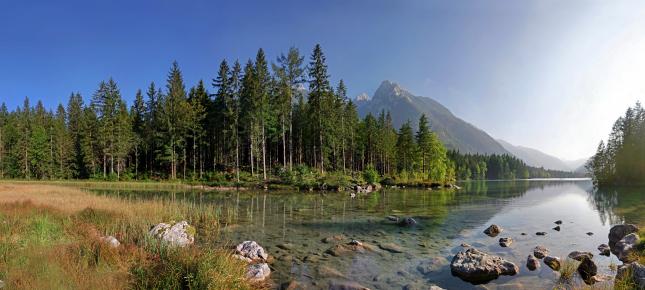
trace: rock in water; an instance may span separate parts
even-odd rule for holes
[[[181,221],[172,225],[164,223],[160,223],[156,225],[149,231],[149,235],[159,239],[173,246],[185,247],[186,246],[194,243],[194,237],[195,231],[194,227],[190,226],[187,221]]]
[[[637,246],[640,242],[640,237],[639,239],[638,233],[632,233],[627,235],[615,244],[614,251],[619,260],[625,263],[629,263],[637,259],[637,255],[633,252],[637,252]]]
[[[258,264],[252,264],[247,266],[246,278],[248,279],[252,282],[258,282],[263,281],[270,275],[271,271],[267,263],[260,263]]]
[[[401,219],[398,225],[404,227],[409,227],[416,226],[417,224],[416,220],[410,217],[406,217],[408,218]]]
[[[553,230],[558,231],[562,230],[561,229],[561,227],[559,226],[557,226],[553,228]]]
[[[536,258],[541,259],[548,255],[549,254],[549,250],[546,247],[539,245],[534,248],[533,254]]]
[[[558,220],[554,222],[555,224],[560,225],[563,223],[562,220]]]
[[[328,289],[331,290],[368,290],[370,289],[366,287],[361,285],[356,282],[346,281],[338,281],[334,280],[329,283],[329,285]]]
[[[598,250],[600,251],[600,255],[609,256],[610,256],[610,247],[606,244],[602,244],[598,246]]]
[[[259,261],[263,262],[268,259],[268,255],[264,249],[255,241],[244,241],[236,246],[235,256],[239,258],[248,262]]]
[[[592,236],[593,234],[593,232],[588,232],[586,233],[588,236]]]
[[[386,219],[390,220],[388,221],[398,222],[399,220],[400,219],[396,216],[394,216],[390,215],[392,216],[387,216]]]
[[[473,283],[483,283],[495,279],[501,275],[514,275],[519,272],[519,268],[514,264],[501,258],[501,257],[488,254],[473,248],[468,248],[467,250],[459,252],[453,259],[450,266],[452,274],[459,277],[463,280]]]
[[[501,233],[503,230],[502,228],[495,224],[493,224],[486,229],[484,231],[485,234],[491,237],[494,237]]]
[[[608,243],[613,253],[613,248],[615,244],[626,236],[632,233],[638,233],[639,229],[636,225],[632,224],[624,224],[620,225],[616,225],[611,228],[609,233],[608,235],[609,243]]]
[[[544,236],[548,233],[544,232],[536,232],[536,235],[543,236]]]
[[[561,264],[560,259],[559,257],[549,256],[545,256],[543,262],[552,269],[556,271],[559,271]]]
[[[324,243],[328,243],[339,242],[345,240],[346,238],[344,235],[340,234],[339,235],[335,235],[333,236],[327,237],[321,240]]]
[[[403,253],[404,251],[401,247],[393,243],[381,243],[380,245],[379,243],[379,248],[392,253]]]
[[[540,267],[540,263],[538,259],[532,255],[528,255],[526,264],[527,268],[531,271],[533,271],[539,268]]]
[[[590,258],[584,257],[577,269],[577,271],[580,275],[581,278],[588,284],[593,284],[594,282],[591,278],[597,274],[597,267],[595,263]]]
[[[499,241],[500,246],[505,247],[509,247],[513,242],[512,238],[500,238]]]
[[[582,261],[586,259],[591,259],[593,258],[593,254],[589,252],[575,251],[574,251],[570,253],[569,252],[568,257],[577,261]]]
[[[621,265],[618,268],[616,276],[616,280],[622,281],[627,280],[632,280],[636,287],[635,289],[645,289],[645,267],[638,262],[633,262],[633,263]]]

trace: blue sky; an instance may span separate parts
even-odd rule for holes
[[[176,1],[111,1],[0,1],[0,99],[13,109],[28,95],[32,100],[41,99],[51,108],[67,100],[71,92],[79,92],[88,100],[101,80],[113,77],[118,83],[125,98],[131,101],[138,87],[143,89],[152,81],[162,85],[172,60],[178,60],[189,86],[204,78],[209,85],[222,59],[247,61],[262,46],[272,60],[293,45],[308,55],[316,42],[324,47],[333,81],[346,80],[350,95],[371,94],[383,79],[397,81],[415,94],[433,97],[447,106],[457,115],[483,129],[493,136],[517,144],[536,148],[566,159],[575,159],[591,155],[600,139],[605,138],[614,120],[630,105],[645,95],[645,7],[640,1],[391,1],[387,0],[289,1]]]

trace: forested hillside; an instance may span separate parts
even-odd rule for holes
[[[393,126],[393,116],[386,111],[360,119],[355,104],[347,98],[345,85],[342,80],[332,87],[325,57],[320,46],[316,44],[306,65],[298,49],[292,48],[271,62],[260,48],[254,59],[244,62],[223,60],[210,84],[201,81],[187,89],[179,66],[175,61],[169,70],[165,87],[151,82],[144,91],[137,91],[132,105],[128,107],[115,80],[101,81],[92,97],[85,98],[78,93],[71,94],[68,103],[49,111],[40,101],[33,105],[27,97],[23,105],[11,111],[3,104],[0,110],[0,177],[32,179],[81,179],[90,178],[110,180],[157,179],[238,182],[242,179],[262,181],[300,174],[323,176],[328,172],[348,176],[353,172],[374,171],[380,176],[427,182],[449,182],[455,179],[542,177],[539,173],[533,174],[523,162],[509,156],[495,155],[488,157],[448,153],[424,114],[418,120],[404,122],[398,129]],[[501,168],[497,169],[494,161],[501,158]],[[486,170],[473,164],[487,163]]]
[[[601,141],[598,147],[597,152],[590,160],[587,165],[588,171],[592,174],[594,181],[597,185],[628,185],[645,184],[645,111],[639,102],[636,105],[627,109],[625,115],[617,119],[613,126],[612,130],[607,141]]]

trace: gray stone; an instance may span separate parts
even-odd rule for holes
[[[589,252],[578,251],[574,251],[568,254],[569,259],[570,258],[577,261],[582,261],[586,259],[591,259],[593,258],[593,254]]]
[[[500,246],[504,247],[508,247],[513,243],[513,239],[509,237],[504,237],[506,238],[500,238],[499,241]]]
[[[346,238],[344,235],[340,234],[341,235],[336,235],[328,237],[327,237],[323,239],[322,240],[323,243],[328,243],[339,242],[347,239]]]
[[[258,261],[265,262],[268,258],[268,254],[257,242],[253,241],[244,241],[236,246],[235,257],[239,258],[248,262],[254,261]]]
[[[600,255],[609,256],[610,256],[610,247],[606,244],[602,244],[598,246],[598,250],[600,251]]]
[[[473,248],[469,248],[454,256],[450,266],[452,274],[461,278],[462,280],[474,283],[483,283],[495,279],[501,275],[514,275],[519,272],[519,268],[513,263],[503,259],[501,257],[488,254]]]
[[[257,264],[252,264],[247,266],[246,278],[252,282],[258,282],[263,281],[267,278],[268,278],[271,272],[271,271],[267,263],[261,263]]]
[[[633,261],[637,258],[637,254],[634,253],[637,251],[637,246],[640,242],[640,239],[638,233],[632,233],[627,235],[615,244],[614,251],[619,260],[625,263],[629,263]]]
[[[531,271],[533,271],[539,268],[540,267],[540,263],[538,259],[533,255],[528,255],[526,264],[527,268]]]
[[[448,264],[449,263],[447,259],[443,257],[439,256],[438,257],[434,257],[427,260],[422,261],[416,268],[420,273],[424,275],[428,275],[434,272],[440,271],[443,266]]]
[[[149,235],[150,235],[163,241],[172,246],[184,247],[190,245],[194,243],[194,239],[195,229],[189,225],[187,221],[182,221],[172,225],[165,223],[160,223],[156,225],[149,231]]]
[[[559,257],[551,256],[545,256],[543,262],[552,269],[558,272],[561,266],[560,258]]]
[[[491,237],[494,237],[501,233],[503,230],[502,228],[495,224],[492,224],[486,229],[484,231],[485,234]]]
[[[591,279],[597,274],[597,267],[593,260],[585,257],[580,264],[577,269],[577,271],[580,275],[580,276],[583,280],[584,281],[589,284],[593,284],[595,281]]]
[[[609,243],[608,243],[613,253],[613,249],[614,245],[626,236],[632,233],[636,233],[640,230],[639,229],[636,225],[632,224],[623,224],[619,225],[616,225],[611,228],[609,233],[608,235]]]
[[[406,227],[410,227],[415,226],[417,225],[417,221],[414,219],[410,217],[406,217],[406,218],[401,219],[398,224],[399,226]]]
[[[539,245],[534,248],[533,254],[536,258],[541,259],[548,255],[549,254],[549,250],[546,247]]]
[[[622,280],[620,281],[630,280],[637,286],[636,289],[645,289],[645,266],[644,266],[637,262],[633,262],[633,263],[621,265],[618,268],[616,276],[616,280]]]
[[[120,246],[120,242],[113,236],[107,236],[105,237],[101,237],[100,240],[107,245],[112,248],[117,248]]]
[[[401,247],[393,243],[382,243],[378,245],[380,249],[393,253],[402,253],[405,251]]]

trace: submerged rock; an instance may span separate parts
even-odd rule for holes
[[[638,262],[633,262],[633,263],[621,265],[618,268],[616,276],[616,280],[621,281],[631,280],[635,285],[637,289],[645,289],[645,267]]]
[[[398,224],[399,226],[406,227],[410,227],[415,226],[417,225],[417,221],[411,217],[408,217],[401,219]]]
[[[402,253],[404,252],[403,248],[402,248],[396,244],[392,243],[383,243],[379,244],[379,246],[380,249],[393,253]]]
[[[548,255],[549,254],[549,250],[545,247],[541,245],[539,245],[534,248],[533,254],[536,258],[541,259]]]
[[[503,230],[502,228],[495,224],[492,224],[486,229],[484,231],[485,234],[491,237],[494,237],[501,233]]]
[[[340,234],[338,235],[336,235],[324,238],[321,241],[324,243],[329,243],[338,242],[342,241],[347,239],[346,238],[344,235]]]
[[[606,244],[602,244],[598,246],[598,250],[600,251],[600,255],[609,256],[610,256],[610,247]]]
[[[500,246],[504,247],[508,247],[513,243],[513,239],[509,237],[504,237],[506,238],[500,238],[499,241]]]
[[[586,259],[591,259],[593,258],[593,254],[589,252],[578,251],[574,251],[568,254],[569,259],[570,258],[577,261],[582,261]]]
[[[100,238],[101,242],[105,243],[106,244],[110,247],[113,248],[117,248],[120,246],[120,242],[113,236],[105,236],[107,237],[102,237]]]
[[[340,281],[334,280],[329,283],[329,285],[328,289],[331,290],[368,290],[370,289],[356,282],[350,281]]]
[[[397,216],[389,215],[391,216],[387,216],[386,219],[390,221],[397,222],[399,221],[399,218]]]
[[[543,262],[552,269],[558,272],[561,266],[560,258],[559,257],[551,256],[545,256]]]
[[[614,251],[619,260],[625,263],[629,263],[637,259],[637,255],[635,253],[637,250],[637,246],[640,242],[639,235],[636,233],[632,233],[627,235],[615,244]]]
[[[434,257],[427,260],[425,260],[420,263],[417,267],[417,271],[424,275],[428,275],[434,272],[440,271],[443,266],[448,264],[449,263],[447,259],[443,257]]]
[[[267,263],[261,263],[257,264],[252,264],[247,266],[246,278],[252,282],[258,282],[263,281],[267,278],[268,278],[271,272],[271,271]]]
[[[622,224],[620,225],[616,225],[611,228],[609,233],[608,236],[609,243],[608,243],[613,253],[613,248],[617,242],[618,242],[626,236],[632,233],[638,233],[639,229],[636,225],[632,224]]]
[[[495,279],[501,275],[514,275],[519,272],[519,268],[513,263],[503,259],[501,257],[488,254],[473,248],[469,248],[466,250],[458,253],[453,259],[450,266],[452,274],[459,277],[463,280],[473,283],[483,283]]]
[[[194,227],[190,226],[187,221],[181,221],[172,225],[165,223],[160,223],[156,225],[149,231],[149,235],[159,239],[173,246],[184,247],[190,245],[194,243],[194,237],[195,231]]]
[[[595,281],[591,278],[594,277],[597,273],[597,268],[596,264],[592,261],[592,259],[585,256],[580,264],[577,269],[577,271],[580,275],[581,278],[588,284],[593,284]]]
[[[528,255],[526,264],[527,268],[531,271],[533,271],[539,268],[540,267],[540,263],[538,259],[533,255]]]
[[[236,246],[235,257],[239,258],[248,262],[258,261],[265,262],[268,258],[268,254],[257,242],[253,241],[244,241]]]
[[[349,254],[359,253],[363,253],[367,251],[372,251],[374,250],[372,246],[365,243],[355,244],[347,243],[349,244],[337,244],[325,251],[325,253],[329,254],[333,256],[338,257],[345,256]]]

